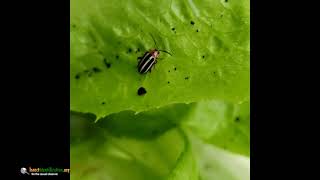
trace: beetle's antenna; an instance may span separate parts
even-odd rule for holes
[[[158,47],[154,38],[152,34],[150,33],[151,36],[154,42],[157,49],[158,49]]]
[[[158,49],[158,47],[154,38],[152,34],[150,33],[151,36],[154,42],[157,49]],[[172,56],[172,54],[164,50],[157,50],[160,51],[164,52]]]
[[[172,54],[164,50],[157,50],[163,52],[164,52],[172,56]]]

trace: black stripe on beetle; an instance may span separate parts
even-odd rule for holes
[[[140,58],[139,64],[138,62],[138,67],[139,69],[140,65],[146,63],[146,62],[151,56],[152,55],[148,52],[146,52],[142,57],[138,57],[139,60]]]
[[[151,73],[151,69],[156,63],[156,59],[157,59],[159,55],[157,50],[152,50],[149,52],[145,53],[145,54],[142,58],[138,64],[138,69],[139,73],[143,74],[148,72],[149,70]]]

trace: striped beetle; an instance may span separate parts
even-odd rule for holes
[[[159,50],[158,49],[156,42],[152,34],[150,34],[154,42],[156,47],[157,47],[156,49],[152,49],[145,53],[142,57],[138,57],[139,60],[138,65],[138,69],[139,73],[143,74],[149,72],[154,68],[158,58],[160,54],[160,51],[163,52],[164,52],[172,56],[171,53],[168,52],[164,50]]]

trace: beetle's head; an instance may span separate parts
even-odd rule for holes
[[[160,53],[161,52],[156,49],[152,49],[150,53],[153,55],[151,56],[154,56],[155,58],[159,58],[158,57]]]

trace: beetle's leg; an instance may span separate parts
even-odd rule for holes
[[[142,58],[143,57],[138,57],[137,60],[141,60]]]

